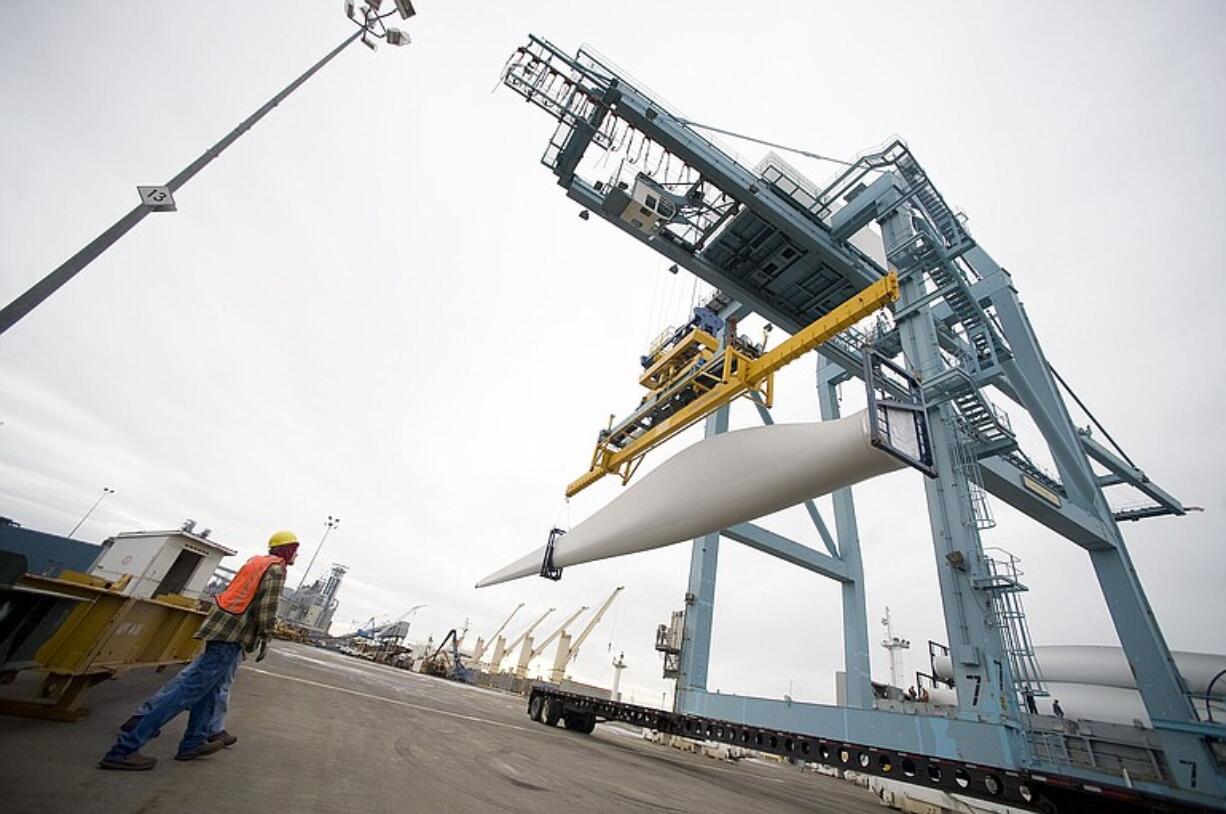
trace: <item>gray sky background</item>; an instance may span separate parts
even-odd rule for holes
[[[95,542],[122,530],[172,527],[192,516],[246,556],[275,528],[292,527],[312,546],[328,513],[344,519],[319,560],[348,563],[337,628],[426,602],[415,632],[437,636],[470,617],[475,635],[489,633],[518,601],[529,603],[513,628],[552,605],[557,619],[625,584],[626,590],[575,664],[576,677],[608,684],[612,655],[626,651],[626,687],[648,702],[665,691],[652,634],[684,596],[688,545],[571,569],[559,584],[530,579],[475,592],[476,579],[541,544],[553,523],[575,524],[618,493],[604,482],[565,505],[561,490],[585,468],[597,428],[637,403],[638,356],[652,335],[685,317],[692,281],[668,275],[657,256],[594,220],[584,224],[539,161],[553,123],[496,83],[505,58],[534,31],[570,51],[588,42],[695,120],[845,158],[901,134],[985,247],[1011,271],[1050,359],[1137,461],[1160,484],[1205,513],[1124,527],[1137,566],[1172,648],[1226,652],[1220,411],[1223,402],[1221,233],[1226,183],[1226,6],[1219,2],[1001,3],[503,3],[420,0],[408,49],[349,49],[178,194],[179,213],[155,214],[0,341],[0,512],[32,528],[66,533],[105,485],[116,489],[79,534]],[[135,205],[135,185],[162,183],[349,32],[340,3],[154,3],[126,13],[102,3],[0,5],[0,300],[9,301]],[[710,688],[829,702],[842,654],[837,587],[727,542],[722,548]],[[871,618],[890,604],[898,633],[915,641],[907,669],[924,668],[924,640],[945,640],[920,476],[907,471],[857,488]],[[1032,632],[1040,643],[1115,643],[1102,598],[1083,552],[995,502],[999,525],[984,538],[1023,557]],[[794,363],[778,381],[778,420],[816,419],[812,360]],[[799,511],[770,518],[770,527],[815,542]],[[833,167],[793,160],[819,183]],[[740,404],[734,424],[753,424],[753,409]],[[887,654],[875,647],[874,668],[884,678]],[[763,150],[731,143],[751,163]]]

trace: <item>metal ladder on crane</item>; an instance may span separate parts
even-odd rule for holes
[[[959,413],[966,421],[969,433],[984,443],[996,443],[1013,438],[1014,434],[1007,415],[1000,410],[977,389],[957,396],[952,400]]]
[[[965,500],[962,501],[965,514],[963,520],[966,525],[982,530],[993,528],[996,524],[987,499],[987,493],[983,486],[981,470],[978,461],[975,440],[965,418],[956,411],[953,415],[953,428],[956,439],[954,446],[955,458],[954,465],[964,478],[967,490]]]
[[[933,287],[928,297],[944,299],[973,350],[975,365],[981,369],[994,366],[997,352],[1007,350],[992,321],[970,291],[974,269],[958,259],[976,245],[959,216],[946,202],[904,143],[895,141],[879,152],[863,156],[819,194],[816,204],[810,204],[808,196],[798,197],[784,177],[769,178],[798,204],[820,218],[829,216],[840,200],[853,197],[868,173],[893,169],[905,185],[903,198],[896,205],[909,205],[923,216],[923,224],[917,223],[915,239],[900,246],[886,258],[903,274],[922,273],[928,277]]]

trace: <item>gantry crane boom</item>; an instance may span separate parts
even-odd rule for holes
[[[625,587],[620,585],[610,595],[595,613],[578,637],[573,640],[566,632],[561,631],[554,663],[549,674],[549,681],[559,684],[563,679],[566,667],[576,656],[580,647],[596,626],[618,595]]]
[[[410,615],[421,609],[428,607],[426,604],[418,604],[413,606],[394,620],[396,622],[402,621]]]
[[[512,652],[524,639],[532,633],[535,629],[547,616],[553,612],[557,608],[550,608],[532,624],[504,650],[502,657],[505,658],[506,653]],[[492,669],[497,670],[499,666],[498,662],[491,665]],[[501,662],[501,658],[497,660]]]
[[[705,366],[695,370],[692,377],[714,377],[719,381],[683,407],[657,423],[619,449],[603,438],[597,443],[590,470],[567,486],[566,496],[570,497],[608,474],[620,473],[624,483],[628,481],[644,456],[651,450],[736,398],[765,384],[768,407],[771,399],[770,379],[776,371],[849,328],[863,318],[899,298],[898,275],[890,273],[802,329],[776,348],[753,359],[728,346]]]
[[[490,642],[494,642],[506,627],[519,610],[524,607],[524,603],[520,602],[512,611],[496,631],[491,636],[488,641],[479,639],[478,644],[474,649],[473,660],[475,662],[479,661]]]
[[[570,617],[543,641],[532,649],[530,655],[529,659],[536,658],[572,623],[584,612],[589,609],[588,606],[582,606]]]
[[[573,659],[578,653],[580,647],[596,626],[622,590],[624,590],[624,586],[618,586],[610,595],[599,609],[595,613],[584,629],[570,646],[570,659]]]

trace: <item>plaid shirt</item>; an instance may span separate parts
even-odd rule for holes
[[[215,605],[193,638],[209,641],[240,642],[247,652],[252,652],[261,640],[271,637],[274,627],[279,599],[285,583],[286,567],[275,562],[267,568],[261,580],[255,596],[245,612],[240,615],[230,614]]]

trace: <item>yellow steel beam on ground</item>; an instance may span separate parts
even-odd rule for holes
[[[0,712],[61,720],[77,720],[87,712],[78,706],[85,689],[129,669],[186,662],[195,656],[202,643],[192,638],[207,614],[200,609],[198,600],[166,595],[151,600],[123,595],[112,585],[88,575],[65,571],[59,579],[30,574],[20,577],[19,586],[52,595],[59,594],[81,600],[39,648],[34,657],[47,673],[40,695],[50,701],[26,701],[10,698],[0,699]]]
[[[775,372],[880,308],[898,299],[899,291],[897,275],[893,272],[871,285],[797,333],[780,345],[755,360],[750,360],[727,347],[725,351],[725,367],[723,381],[642,435],[620,450],[614,450],[602,444],[597,447],[591,469],[567,487],[565,496],[570,497],[607,475],[622,470],[624,483],[632,473],[636,462],[651,450],[739,396],[755,388]],[[739,361],[734,372],[732,361]]]

